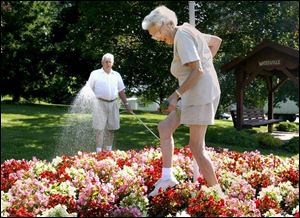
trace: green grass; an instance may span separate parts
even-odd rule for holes
[[[1,102],[1,163],[9,158],[30,160],[34,156],[40,159],[51,160],[55,155],[57,145],[57,141],[63,131],[67,126],[72,124],[66,122],[70,116],[68,113],[69,107],[65,105],[37,104],[13,104]],[[258,132],[267,132],[267,127],[263,127],[247,130],[237,131],[233,126],[232,121],[226,120],[216,120],[215,125],[208,127],[206,138],[206,143],[208,147],[216,147],[226,148],[240,152],[246,151],[250,151],[258,149],[261,153],[266,155],[272,153],[284,157],[294,156],[299,157],[299,154],[291,153],[275,148],[263,148],[256,145],[253,138]],[[114,149],[126,150],[133,149],[141,150],[146,146],[159,146],[158,140],[132,115],[121,112],[121,128],[116,132]],[[137,116],[158,136],[157,124],[166,117],[165,115],[154,113],[136,111]],[[174,139],[176,147],[183,147],[188,144],[189,136],[189,129],[185,126],[180,126],[174,134]],[[87,142],[89,147],[94,149],[94,136],[87,136],[92,140]],[[94,135],[90,131],[89,134]]]

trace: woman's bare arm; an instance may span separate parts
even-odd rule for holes
[[[215,56],[219,49],[222,41],[223,40],[219,37],[214,35],[204,34],[204,36],[211,51],[213,57]]]

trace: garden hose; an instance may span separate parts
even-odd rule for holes
[[[132,114],[138,119],[140,123],[144,125],[144,127],[150,131],[156,138],[156,139],[160,140],[160,138],[154,133],[153,132],[139,117],[132,111]]]

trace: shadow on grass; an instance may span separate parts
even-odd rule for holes
[[[66,154],[71,151],[74,152],[84,149],[88,151],[93,151],[95,135],[88,121],[80,123],[66,123],[69,106],[61,106],[30,104],[1,104],[1,116],[5,117],[4,122],[1,118],[1,162],[7,159],[30,159],[34,156],[40,159],[50,161],[58,152],[58,145],[62,154]],[[235,129],[230,121],[217,121],[215,125],[209,126],[206,135],[206,144],[208,147],[223,148],[240,152],[258,150],[265,155],[274,154],[283,157],[290,157],[297,154],[277,148],[258,146],[254,138],[258,132],[255,130],[247,129],[239,131]],[[115,132],[115,141],[113,149],[127,150],[131,149],[140,150],[147,146],[159,146],[159,140],[136,119],[132,114],[121,113],[121,128]],[[135,111],[138,117],[158,136],[157,124],[166,117],[158,113],[154,113]],[[183,147],[187,145],[189,141],[189,129],[185,126],[180,126],[174,134],[175,147]],[[86,127],[85,131],[79,131],[78,136],[74,137],[74,132],[69,132],[65,144],[58,144],[59,139],[68,126],[74,127]]]
[[[207,146],[218,148],[227,149],[239,152],[252,151],[258,150],[261,154],[266,155],[274,154],[283,157],[291,157],[296,155],[299,153],[286,151],[283,147],[278,147],[265,145],[261,145],[257,142],[256,137],[262,132],[255,129],[243,129],[239,131],[232,126],[226,126],[214,125],[209,127],[207,131],[206,138]]]
[[[31,115],[44,114],[61,115],[67,113],[69,109],[69,106],[65,105],[45,105],[39,104],[21,103],[17,103],[3,104],[3,100],[1,103],[1,113],[8,114],[16,114]]]
[[[18,126],[14,127],[1,127],[1,163],[4,160],[13,158],[16,159],[25,159],[29,160],[34,156],[40,159],[47,159],[53,155],[55,147],[54,148],[55,137],[59,131],[59,127],[48,127],[44,126],[43,128],[41,124],[36,126],[34,128],[30,128],[30,132],[28,129],[28,126],[22,127]]]
[[[5,160],[14,158],[15,159],[25,159],[29,160],[33,157],[44,160],[50,160],[54,157],[56,144],[59,135],[65,124],[61,120],[64,114],[66,114],[68,110],[68,106],[54,106],[50,105],[28,104],[24,103],[20,104],[5,104],[1,103],[1,163]]]

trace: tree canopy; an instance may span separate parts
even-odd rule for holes
[[[1,95],[11,94],[14,100],[18,101],[22,97],[29,100],[34,99],[44,100],[53,103],[70,103],[87,80],[91,71],[101,67],[100,60],[103,54],[109,52],[115,54],[115,62],[114,69],[121,73],[125,83],[128,97],[134,94],[150,101],[161,101],[174,91],[178,85],[176,79],[168,72],[172,58],[172,47],[152,40],[149,34],[141,28],[141,23],[144,17],[157,6],[165,5],[177,13],[179,25],[188,21],[188,1],[182,1],[36,1],[1,1],[1,84],[2,90]],[[299,1],[196,1],[196,27],[202,32],[216,35],[222,38],[222,45],[214,61],[218,73],[221,66],[236,57],[244,55],[263,40],[267,39],[294,48],[299,49]],[[219,74],[222,93],[220,107],[221,111],[234,101],[234,75],[227,74],[223,75]],[[245,96],[251,104],[261,104],[267,97],[263,92],[265,87],[258,81],[254,85],[256,90],[254,94],[252,89],[247,89]],[[298,90],[285,86],[275,96],[277,102],[289,97],[298,101]]]

